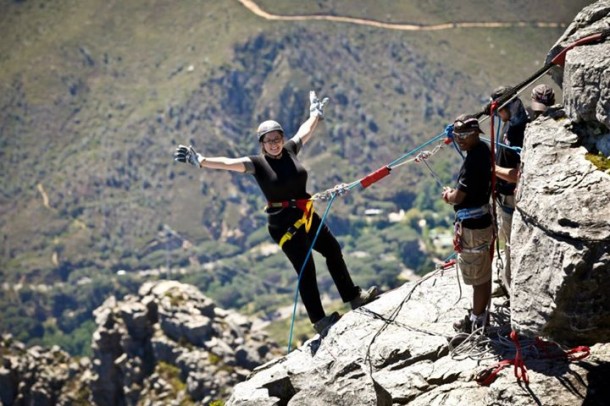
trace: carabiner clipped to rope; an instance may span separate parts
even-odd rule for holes
[[[334,186],[334,187],[318,193],[314,194],[311,199],[321,201],[329,201],[332,197],[342,196],[346,195],[349,191],[350,185],[348,184],[342,183]]]
[[[421,162],[431,157],[432,156],[432,152],[426,150],[418,153],[418,155],[416,156],[414,161],[417,163]]]
[[[444,186],[440,178],[431,167],[427,161],[440,147],[436,147],[433,151],[429,151],[425,150],[418,153],[416,157],[414,158],[414,162],[419,163],[424,163],[433,177],[436,182],[442,189]]]

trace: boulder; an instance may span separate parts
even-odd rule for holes
[[[334,325],[287,355],[255,369],[247,380],[235,386],[226,405],[304,405],[428,405],[497,404],[528,405],[532,404],[561,405],[583,402],[583,397],[592,404],[604,401],[607,391],[600,375],[606,372],[610,353],[610,344],[598,344],[592,347],[590,357],[577,363],[569,363],[562,348],[551,342],[537,341],[530,337],[517,336],[529,383],[527,391],[515,377],[513,367],[500,371],[488,386],[477,384],[476,377],[496,367],[499,360],[510,360],[516,357],[517,343],[510,338],[508,313],[502,301],[495,301],[492,310],[492,326],[488,337],[474,336],[458,347],[451,323],[461,317],[470,305],[471,288],[460,289],[454,269],[432,275],[420,282],[412,282],[385,294],[371,304],[346,314]],[[539,346],[537,351],[531,350],[535,345]],[[565,384],[557,385],[558,379]]]
[[[582,9],[550,50],[544,63],[548,63],[563,50],[570,45],[581,39],[610,29],[610,0],[599,0]],[[554,67],[551,71],[553,79],[559,86],[563,86],[564,78],[564,70],[560,67]],[[570,50],[567,54],[568,55],[574,51]]]
[[[164,403],[166,398],[185,399],[206,403],[228,396],[228,388],[245,379],[249,370],[273,358],[274,345],[265,334],[252,328],[252,320],[228,310],[217,308],[214,302],[192,286],[173,281],[146,282],[139,290],[138,295],[130,295],[119,301],[111,297],[99,308],[95,310],[97,329],[94,333],[92,347],[94,352],[91,385],[91,402],[100,405],[123,404],[138,404],[143,398]],[[176,385],[177,380],[183,384]]]

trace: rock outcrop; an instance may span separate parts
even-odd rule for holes
[[[541,118],[527,126],[517,209],[513,222],[512,258],[515,296],[512,302],[512,321],[514,329],[529,335],[544,335],[564,343],[593,343],[610,341],[610,297],[607,293],[610,288],[610,174],[599,169],[587,159],[587,153],[610,155],[610,42],[578,47],[567,52],[563,75],[563,94],[567,119],[557,121],[550,118]],[[560,47],[584,36],[610,28],[610,1],[600,1],[584,9],[550,53],[550,57],[558,52]]]
[[[590,343],[610,341],[610,297],[607,293],[610,288],[610,175],[599,170],[585,158],[586,149],[580,146],[579,136],[570,130],[568,120],[557,121],[548,118],[532,123],[526,134],[526,143],[523,156],[524,164],[518,197],[518,207],[513,218],[512,265],[514,275],[513,282],[512,319],[513,327],[524,334],[549,336],[562,343]]]
[[[24,344],[14,340],[10,335],[4,335],[0,340],[0,405],[34,405],[41,406],[85,404],[90,394],[85,381],[90,377],[89,370],[90,363],[88,359],[75,360],[57,346],[48,349],[38,346],[27,348]]]
[[[249,319],[236,313],[221,309],[194,287],[173,281],[145,283],[140,289],[138,296],[128,296],[119,302],[110,297],[95,313],[97,328],[93,337],[93,347],[91,390],[91,401],[97,405],[135,405],[142,399],[163,401],[169,399],[202,401],[205,405],[214,400],[226,398],[228,390],[237,383],[244,380],[253,368],[273,358],[276,347],[263,332],[255,327]]]
[[[434,276],[420,283],[409,283],[380,297],[377,301],[343,316],[335,325],[286,356],[256,369],[247,381],[236,385],[227,405],[269,406],[274,405],[306,406],[329,405],[462,405],[467,404],[530,405],[539,402],[546,405],[580,404],[585,398],[593,404],[608,395],[601,377],[609,372],[610,343],[593,346],[587,362],[570,363],[556,346],[549,344],[549,358],[535,356],[535,340],[522,337],[520,342],[529,380],[527,390],[518,384],[511,367],[501,372],[490,386],[479,385],[474,378],[496,364],[499,359],[515,358],[516,346],[508,337],[508,313],[500,302],[495,303],[490,338],[463,344],[451,351],[450,340],[454,335],[452,323],[465,314],[470,302],[470,287],[461,296],[454,269]]]
[[[120,301],[111,296],[95,312],[97,327],[92,339],[93,357],[75,360],[57,347],[47,349],[37,346],[29,348],[5,335],[0,341],[0,405],[63,405],[86,404],[115,406],[143,404],[174,405],[187,404],[208,404],[228,398],[230,389],[248,376],[252,369],[276,357],[279,351],[277,345],[271,341],[256,322],[235,312],[221,309],[194,287],[173,281],[148,282],[140,288],[138,295],[129,296]]]
[[[546,63],[548,63],[563,50],[568,46],[581,39],[604,31],[610,29],[610,23],[609,19],[610,13],[610,0],[599,0],[581,10],[554,45],[551,49],[546,59]],[[560,67],[556,67],[551,71],[554,81],[561,87],[564,81],[564,70]]]

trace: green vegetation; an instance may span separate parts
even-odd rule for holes
[[[585,155],[586,159],[588,160],[596,166],[599,170],[606,171],[610,170],[610,159],[606,158],[603,154],[600,153],[596,154],[588,153],[586,154]]]
[[[73,354],[87,354],[93,311],[109,296],[135,293],[142,282],[157,278],[172,278],[195,284],[222,306],[262,315],[291,304],[297,275],[281,252],[267,253],[271,242],[267,235],[262,197],[250,175],[198,170],[172,163],[172,151],[178,143],[194,144],[205,155],[241,156],[258,152],[251,130],[264,118],[277,118],[291,135],[306,116],[308,89],[332,98],[315,140],[303,150],[302,160],[310,171],[309,191],[316,192],[366,175],[434,136],[460,112],[476,110],[492,88],[501,83],[516,83],[539,67],[562,29],[461,29],[433,32],[403,32],[339,23],[266,21],[252,14],[238,2],[205,1],[108,3],[102,0],[58,0],[50,3],[30,1],[3,2],[0,6],[0,124],[0,238],[0,275],[5,286],[0,295],[0,329],[27,343],[59,343]],[[327,221],[344,246],[346,258],[357,284],[396,287],[400,273],[409,268],[421,274],[431,270],[431,257],[448,254],[434,245],[429,230],[449,227],[452,209],[440,202],[440,189],[424,167],[413,164],[394,170],[391,176],[361,192],[354,192],[336,201]],[[382,21],[434,23],[456,20],[530,20],[570,21],[583,1],[528,2],[520,0],[509,10],[502,1],[436,2],[353,1],[302,2],[258,0],[263,8],[281,14],[325,14],[365,16]],[[445,184],[451,184],[461,158],[448,147],[429,161]],[[318,256],[320,290],[334,299],[338,296],[323,263]],[[389,214],[407,212],[403,221],[389,222]],[[373,218],[365,215],[367,209],[380,209],[383,213]]]
[[[155,372],[159,374],[159,376],[169,383],[175,396],[181,393],[185,394],[185,398],[180,402],[180,406],[190,406],[196,404],[186,393],[186,384],[181,378],[180,373],[180,369],[175,366],[162,361],[159,361],[156,366]]]

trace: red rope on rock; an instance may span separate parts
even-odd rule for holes
[[[510,339],[515,345],[516,353],[514,359],[503,359],[490,367],[480,372],[475,379],[479,385],[488,386],[494,382],[499,373],[505,368],[514,364],[514,374],[518,381],[522,380],[527,386],[529,383],[526,367],[520,342],[517,333],[513,330],[510,334]],[[581,360],[591,355],[589,346],[577,346],[565,351],[555,343],[549,342],[536,337],[534,344],[535,347],[545,354],[538,358],[547,359],[563,359],[569,362]]]
[[[516,351],[515,358],[513,359],[514,369],[514,374],[517,379],[517,381],[522,380],[527,384],[529,384],[529,380],[527,374],[527,369],[524,363],[522,355],[522,351],[518,336],[516,332],[513,329],[510,334],[511,340],[515,343]]]

